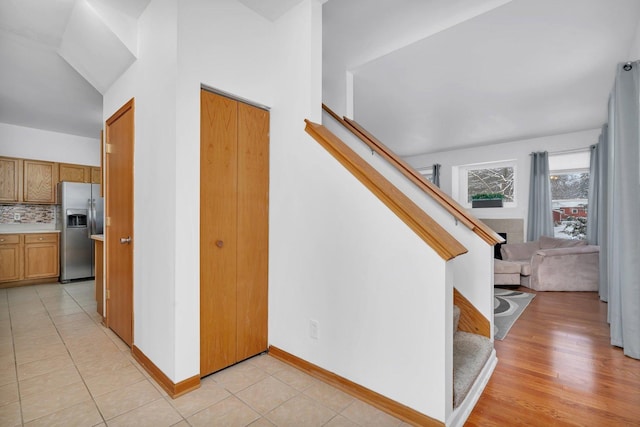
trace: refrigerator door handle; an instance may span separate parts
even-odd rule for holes
[[[91,212],[92,217],[91,221],[92,225],[92,234],[97,234],[97,220],[96,203],[95,199],[92,199],[91,208]]]
[[[88,211],[88,216],[87,227],[88,237],[90,238],[92,234],[93,214],[92,203],[92,199],[88,199],[89,208]]]

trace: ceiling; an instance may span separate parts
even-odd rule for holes
[[[60,55],[60,49],[76,0],[0,0],[0,87],[0,122],[94,138],[98,138],[102,127],[102,95]],[[151,0],[90,0],[86,2],[96,6],[99,2],[136,19]]]
[[[637,59],[628,57],[640,20],[640,2],[636,0],[517,0],[510,1],[464,0],[440,1],[436,0],[330,0],[324,7],[323,35],[325,69],[353,72],[353,118],[402,156],[408,156],[498,142],[512,141],[597,128],[606,121],[606,106],[617,63]]]
[[[639,58],[627,58],[640,18],[640,0],[410,0],[329,0],[323,7],[324,72],[349,71],[354,75],[354,118],[403,156],[468,146],[597,128],[605,121],[607,96],[613,80],[614,64]],[[83,1],[95,6],[108,6],[136,20],[151,0],[0,0],[0,122],[96,138],[102,126],[102,95],[61,56],[60,49],[76,1]],[[238,0],[269,20],[274,20],[303,0]]]

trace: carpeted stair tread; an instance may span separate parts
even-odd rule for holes
[[[460,309],[458,306],[454,305],[453,307],[453,311],[454,319],[453,327],[454,335],[458,329],[459,319],[460,321]]]
[[[493,343],[486,337],[480,335],[459,331],[454,334],[453,347],[453,405],[455,409],[464,399],[468,393],[477,377],[483,368],[493,349]]]

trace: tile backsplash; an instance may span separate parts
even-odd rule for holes
[[[56,220],[56,205],[50,205],[16,204],[0,204],[0,224],[54,224]]]

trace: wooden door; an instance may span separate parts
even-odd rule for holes
[[[201,94],[201,195],[200,243],[201,353],[201,376],[217,371],[267,349],[267,263],[268,241],[268,112],[203,90]]]
[[[238,235],[237,268],[237,360],[240,361],[264,351],[267,347],[267,333],[268,315],[267,310],[268,290],[268,212],[269,170],[269,112],[246,104],[238,103],[238,186],[237,231]]]
[[[126,343],[131,346],[133,342],[133,205],[134,198],[133,189],[134,111],[134,100],[132,99],[106,121],[106,188],[105,207],[107,220],[105,229],[107,302],[106,319],[107,325]]]
[[[201,310],[201,375],[207,375],[236,362],[236,257],[237,243],[236,239],[237,179],[237,102],[205,91],[201,91],[201,216],[200,220],[201,252],[200,300]]]

